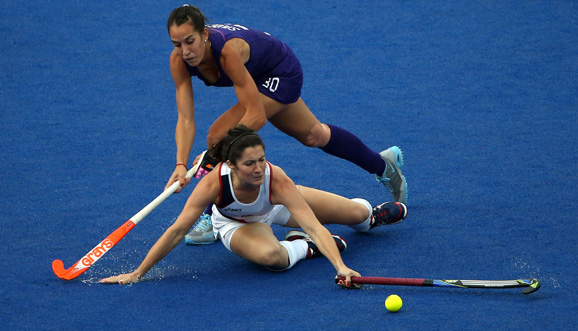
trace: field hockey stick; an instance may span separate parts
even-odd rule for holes
[[[372,277],[362,277],[352,276],[351,279],[352,283],[357,284],[391,285],[414,286],[437,287],[479,288],[517,288],[522,287],[526,289],[522,290],[524,294],[529,294],[538,290],[541,285],[538,279],[534,278],[528,279],[502,280],[452,280],[430,279],[402,278]],[[337,283],[341,280],[345,280],[345,277],[341,276],[335,276],[335,282]]]
[[[70,268],[65,269],[62,260],[54,260],[52,264],[53,271],[58,278],[65,280],[71,280],[77,277],[86,271],[108,251],[114,246],[140,222],[169,196],[173,194],[180,186],[180,182],[178,180],[126,222],[103,240]],[[186,178],[190,178],[198,170],[198,165],[187,171]]]

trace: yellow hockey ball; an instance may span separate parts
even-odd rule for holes
[[[385,301],[385,306],[388,311],[392,312],[396,312],[400,310],[402,306],[403,303],[401,298],[397,295],[393,294],[393,295],[388,296]]]

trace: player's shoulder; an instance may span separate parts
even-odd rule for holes
[[[282,168],[274,164],[269,161],[267,161],[267,164],[271,170],[271,172],[275,171],[280,172],[284,174],[285,174],[285,173]]]
[[[270,167],[270,171],[273,184],[274,183],[281,184],[279,185],[287,184],[291,184],[292,182],[291,178],[289,177],[281,167],[274,165],[269,162],[268,163]]]
[[[280,166],[271,165],[271,184],[270,188],[271,196],[271,203],[275,204],[279,204],[286,205],[290,201],[296,197],[295,193],[297,192],[295,183],[293,181],[284,171]]]
[[[170,56],[169,60],[171,65],[172,65],[178,61],[176,60],[181,60],[179,61],[183,62],[181,57],[178,54],[176,50],[177,49],[173,49],[170,55]]]
[[[174,49],[170,56],[169,63],[171,73],[176,83],[190,81],[190,75],[186,65],[182,59],[177,53]]]
[[[177,53],[176,49],[173,49],[170,56],[169,61],[170,66],[171,70],[174,70],[187,71],[186,65],[182,58]]]

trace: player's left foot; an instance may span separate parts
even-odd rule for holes
[[[185,243],[189,245],[195,245],[210,244],[216,241],[211,215],[203,213],[199,218],[193,229],[185,236]]]
[[[308,259],[314,257],[323,256],[317,246],[313,241],[309,235],[301,231],[293,230],[288,232],[285,236],[285,240],[288,241],[301,240],[305,240],[309,246],[308,251],[306,258]],[[347,248],[347,244],[345,240],[338,235],[332,234],[339,252],[343,252]]]
[[[371,228],[382,225],[389,225],[398,223],[405,219],[407,215],[407,207],[403,203],[395,202],[386,202],[382,204],[373,208],[371,224]]]
[[[379,153],[381,157],[386,163],[386,167],[382,176],[376,176],[377,181],[385,185],[392,194],[394,201],[407,204],[408,197],[408,193],[406,180],[401,171],[404,163],[403,154],[400,148],[396,146],[394,146]]]

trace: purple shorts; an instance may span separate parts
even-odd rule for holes
[[[268,74],[254,78],[256,84],[259,92],[283,104],[290,104],[296,102],[300,97],[303,84],[303,72],[300,63],[294,55],[292,56],[288,56]]]

